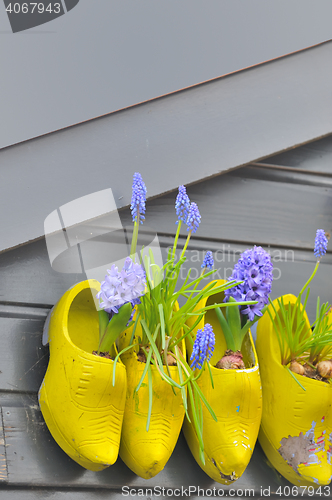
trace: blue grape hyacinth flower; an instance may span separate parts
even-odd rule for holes
[[[187,230],[194,234],[197,230],[201,221],[201,216],[198,207],[196,203],[192,202],[189,209],[188,217],[186,222],[187,226]]]
[[[145,211],[145,206],[147,190],[142,178],[141,174],[137,173],[134,173],[132,189],[132,193],[131,204],[130,209],[132,214],[133,222],[136,222],[139,217],[140,222],[143,223]]]
[[[203,262],[201,266],[201,268],[208,268],[206,269],[212,270],[213,266],[214,266],[214,262],[213,255],[211,251],[207,251],[204,258]]]
[[[323,229],[319,229],[316,231],[315,244],[314,251],[314,255],[319,259],[325,255],[327,250],[328,242],[328,240]]]
[[[207,323],[203,329],[199,329],[197,332],[190,361],[192,361],[191,368],[203,369],[202,368],[204,361],[208,362],[211,358],[214,350],[215,342],[215,338],[212,326]]]
[[[188,217],[190,205],[190,200],[186,192],[186,190],[185,186],[181,185],[178,189],[178,194],[176,199],[175,208],[177,217],[178,215],[178,220],[176,223],[179,221],[186,222]]]

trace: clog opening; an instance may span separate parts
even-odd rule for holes
[[[68,334],[72,342],[79,348],[89,353],[98,348],[99,336],[99,328],[98,313],[96,309],[93,294],[95,295],[97,291],[93,289],[87,288],[78,293],[71,304],[68,315]]]
[[[210,362],[213,367],[223,357],[227,347],[226,341],[223,332],[216,314],[214,310],[207,310],[205,317],[205,323],[210,323],[215,334],[215,339],[216,339],[214,352]],[[247,333],[244,338],[242,345],[241,351],[243,355],[243,360],[246,368],[250,368],[255,365],[255,357],[252,344],[249,333]],[[217,303],[222,303],[224,299],[224,291],[211,296],[207,300],[206,305],[208,306]],[[225,317],[226,308],[222,308],[221,310]]]

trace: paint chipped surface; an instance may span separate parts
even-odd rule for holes
[[[228,475],[224,474],[220,469],[220,468],[213,457],[212,456],[211,460],[214,466],[217,468],[221,478],[222,479],[227,483],[225,484],[229,484],[237,480],[238,478],[234,470],[230,475]]]
[[[332,431],[329,435],[328,447],[327,454],[327,458],[328,464],[332,465],[331,464],[332,458]]]
[[[314,429],[315,430],[316,423],[312,421],[312,427],[305,434],[301,433],[297,436],[288,436],[288,438],[283,438],[280,443],[281,445],[278,450],[280,454],[287,462],[291,466],[295,472],[299,473],[298,468],[300,464],[307,466],[320,462],[319,461],[316,453],[324,450],[324,435],[320,436],[315,443]]]

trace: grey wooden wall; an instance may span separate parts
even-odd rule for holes
[[[0,254],[0,408],[0,500],[45,498],[75,500],[121,498],[121,486],[129,485],[135,488],[157,486],[174,488],[192,485],[208,488],[220,487],[203,473],[191,456],[182,435],[168,464],[159,475],[148,481],[136,477],[119,459],[115,465],[99,473],[86,471],[66,456],[54,441],[45,425],[38,406],[37,393],[48,363],[48,348],[41,345],[41,332],[48,311],[69,286],[85,278],[83,274],[64,274],[56,272],[50,267],[44,238]],[[205,251],[209,249],[214,252],[219,278],[228,275],[241,251],[256,244],[270,250],[275,266],[275,280],[273,284],[273,298],[288,292],[297,293],[310,274],[314,266],[313,246],[316,228],[322,228],[332,233],[332,171],[330,166],[332,157],[332,136],[283,154],[188,187],[189,198],[198,203],[203,221],[191,243],[188,255],[188,266],[199,268]],[[174,202],[177,192],[173,192],[150,201],[147,205],[146,221],[158,234],[164,252],[171,243],[175,228]],[[231,487],[237,489],[254,488],[259,499],[261,486],[275,491],[278,485],[288,483],[267,464],[258,444],[245,474]],[[332,244],[313,282],[308,314],[313,318],[316,296],[332,302]],[[120,213],[123,225],[130,225],[130,214],[124,208]],[[131,190],[131,179],[123,189]]]
[[[1,231],[0,252],[43,236],[43,220],[56,208],[72,200],[109,187],[112,188],[118,209],[130,204],[130,189],[124,190],[126,176],[131,177],[136,170],[149,177],[148,197],[160,196],[177,188],[178,184],[195,183],[288,149],[332,134],[332,67],[329,63],[332,56],[332,40],[321,45],[220,78],[96,119],[6,148],[1,150],[0,223]]]

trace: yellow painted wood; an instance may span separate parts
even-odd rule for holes
[[[182,425],[185,411],[180,390],[175,388],[176,395],[169,384],[161,378],[156,367],[151,365],[153,394],[152,395],[152,412],[148,431],[146,430],[149,404],[148,374],[147,373],[139,390],[135,391],[145,368],[145,363],[138,361],[135,349],[131,349],[122,355],[122,360],[127,370],[127,377],[128,381],[124,416],[120,448],[120,456],[124,463],[136,474],[145,479],[151,478],[158,474],[165,466],[171,455],[177,442]],[[127,345],[131,335],[131,330],[121,335],[119,349],[123,349]],[[171,378],[179,384],[178,366],[169,367]],[[141,325],[137,324],[135,335],[140,337]],[[182,341],[182,351],[185,357],[185,345]]]
[[[289,372],[281,363],[280,349],[271,319],[267,313],[258,321],[256,347],[261,371],[263,394],[263,409],[262,422],[259,437],[259,441],[267,457],[272,464],[287,480],[296,485],[311,486],[325,485],[330,483],[332,474],[331,456],[332,450],[332,385],[316,380],[310,379],[300,375],[293,374],[305,389],[303,390]],[[292,295],[284,295],[282,300],[292,308],[297,298]],[[310,326],[308,318],[305,313],[306,329]],[[274,305],[278,314],[279,307],[276,299]],[[273,310],[269,305],[272,316],[276,316]]]
[[[216,340],[214,354],[210,361],[210,365],[214,383],[213,389],[207,369],[198,380],[198,384],[217,417],[218,421],[214,421],[206,407],[203,404],[203,433],[205,464],[199,458],[199,443],[192,424],[185,418],[183,429],[186,440],[196,461],[204,471],[215,481],[222,484],[231,484],[241,476],[249,463],[257,438],[262,412],[262,399],[260,378],[257,358],[254,345],[250,331],[246,335],[242,345],[242,350],[246,365],[251,364],[251,368],[240,370],[228,370],[218,369],[214,366],[224,354],[226,347],[226,342],[218,320],[214,311],[209,310],[193,332],[193,339],[198,329],[202,329],[207,322],[212,325]],[[220,293],[202,301],[197,305],[197,309],[223,301],[224,294]],[[196,318],[192,317],[188,320],[188,324],[192,325]],[[192,348],[187,341],[188,354],[191,354]],[[189,404],[189,415],[191,420],[192,410]],[[225,282],[219,279],[216,285],[220,285]]]
[[[116,369],[116,382],[113,388],[112,381],[113,361],[91,354],[98,347],[99,331],[98,314],[93,300],[100,287],[99,281],[87,280],[74,286],[63,295],[52,311],[49,324],[48,334],[50,349],[50,361],[39,392],[39,404],[46,423],[52,435],[61,448],[74,460],[87,469],[95,471],[101,470],[115,462],[118,456],[125,401],[126,385],[126,368],[120,361]]]

